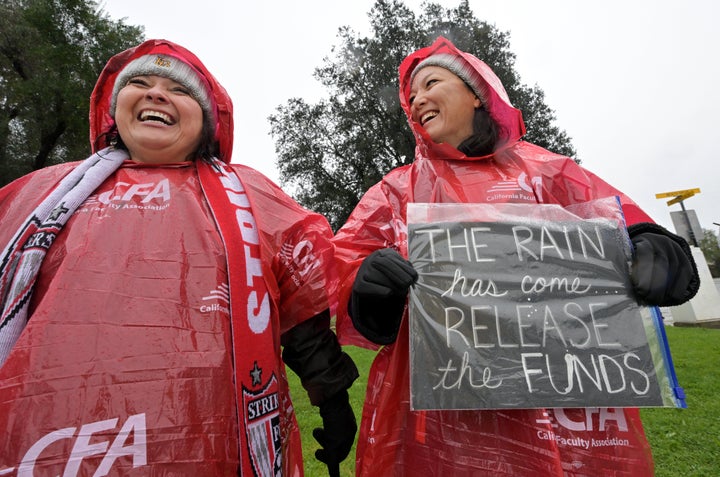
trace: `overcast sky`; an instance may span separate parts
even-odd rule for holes
[[[682,210],[679,204],[668,206],[667,199],[655,199],[655,193],[698,188],[702,191],[684,202],[686,208],[696,212],[702,227],[717,231],[720,220],[720,182],[718,116],[720,109],[720,27],[720,3],[715,0],[609,0],[598,2],[567,0],[469,0],[475,16],[510,34],[510,48],[517,55],[516,68],[524,84],[540,87],[546,93],[546,102],[556,113],[558,126],[568,133],[584,166],[633,198],[656,222],[674,231],[669,212]],[[311,75],[338,42],[337,29],[345,25],[360,33],[369,33],[368,15],[374,0],[292,0],[241,2],[233,0],[182,0],[160,1],[136,0],[101,0],[101,6],[114,19],[145,27],[146,38],[166,38],[194,51],[225,87],[235,103],[235,148],[232,162],[249,164],[278,182],[274,147],[266,117],[289,98],[300,97],[313,104],[327,93]],[[405,4],[420,14],[420,0],[405,0]],[[456,7],[460,0],[437,0],[444,7]]]

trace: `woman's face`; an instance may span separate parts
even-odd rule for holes
[[[138,162],[157,164],[178,162],[194,159],[192,155],[197,149],[200,142],[203,126],[203,112],[198,102],[192,97],[184,86],[170,79],[161,76],[149,75],[133,77],[118,93],[116,107],[115,119],[120,137],[128,149],[131,159]]]
[[[467,85],[457,76],[445,68],[434,66],[429,66],[421,69],[412,81],[410,93],[411,119],[422,126],[435,143],[447,143],[455,148],[473,133],[473,120],[475,109],[481,106],[481,102]]]

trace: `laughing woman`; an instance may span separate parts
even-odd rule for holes
[[[300,207],[267,178],[249,167],[230,163],[233,141],[232,103],[225,90],[191,51],[165,40],[152,40],[112,57],[100,75],[91,99],[90,131],[95,153],[83,162],[56,166],[24,176],[0,190],[0,300],[0,427],[4,433],[0,472],[16,475],[192,475],[196,476],[303,475],[303,468],[298,429],[290,399],[284,363],[297,373],[324,422],[316,434],[323,448],[316,453],[334,476],[352,446],[357,424],[346,391],[358,375],[354,363],[341,349],[329,325],[329,310],[336,281],[332,266],[331,228],[325,219]]]
[[[458,50],[447,40],[439,37],[433,45],[410,54],[400,65],[400,101],[416,139],[415,162],[392,171],[368,191],[334,239],[340,266],[340,298],[338,334],[345,343],[374,348],[383,345],[371,368],[357,451],[357,476],[422,476],[652,476],[652,459],[637,409],[603,409],[600,421],[582,409],[553,410],[533,409],[411,411],[410,407],[408,291],[419,275],[407,259],[407,206],[411,203],[494,203],[558,204],[562,206],[618,195],[637,254],[632,270],[637,300],[648,305],[677,305],[693,297],[700,282],[686,242],[658,226],[626,196],[567,158],[521,140],[526,130],[519,110],[512,107],[501,83],[487,65],[474,56]],[[615,437],[624,444],[589,450],[560,445],[579,428],[602,441]],[[498,184],[515,184],[522,193],[496,193]],[[564,428],[557,423],[572,424]]]

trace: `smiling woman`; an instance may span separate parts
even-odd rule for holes
[[[298,429],[287,387],[286,364],[299,376],[312,404],[319,407],[324,426],[315,432],[322,447],[316,456],[334,473],[352,446],[357,424],[346,391],[358,375],[353,362],[341,349],[329,325],[335,287],[330,226],[324,218],[301,207],[265,176],[246,166],[230,163],[233,139],[232,102],[227,92],[192,52],[167,40],[150,40],[112,57],[98,78],[90,103],[90,134],[94,153],[87,160],[41,169],[0,189],[0,429],[17,438],[6,444],[0,457],[0,473],[123,475],[134,472],[156,475],[302,475],[303,464]]]
[[[429,66],[421,71],[414,79],[411,91],[411,115],[413,120],[421,124],[436,143],[447,143],[457,148],[461,142],[470,136],[473,132],[472,123],[475,110],[481,106],[481,101],[468,85],[461,78],[444,68],[437,66]]]
[[[200,142],[211,143],[215,132],[214,117],[214,106],[207,81],[187,64],[172,56],[145,55],[132,61],[120,72],[115,80],[111,99],[110,114],[114,116],[118,133],[115,145],[124,145],[129,152],[131,159],[140,162],[160,164],[195,159]]]
[[[560,332],[552,317],[567,317],[573,331],[588,330],[577,343],[594,336],[599,346],[609,343],[598,338],[605,323],[593,324],[595,303],[578,304],[575,298],[590,294],[588,283],[573,279],[575,272],[541,278],[537,272],[537,262],[565,257],[584,264],[603,254],[590,229],[576,235],[561,221],[555,221],[552,228],[538,230],[533,214],[550,205],[563,208],[609,197],[614,209],[621,205],[630,239],[638,252],[632,264],[633,276],[622,275],[622,284],[632,280],[635,299],[645,305],[681,304],[695,295],[700,281],[686,241],[649,222],[650,218],[626,195],[565,156],[553,153],[522,139],[526,132],[521,111],[513,107],[499,77],[480,58],[457,49],[450,41],[439,36],[434,43],[407,56],[399,66],[400,102],[417,143],[413,163],[393,170],[368,190],[334,238],[340,278],[337,330],[342,343],[373,348],[383,345],[371,368],[358,441],[356,475],[491,475],[496,476],[653,475],[653,463],[637,408],[602,408],[611,419],[594,420],[585,407],[568,408],[568,401],[557,400],[560,410],[517,404],[510,410],[507,403],[482,409],[475,401],[452,408],[427,399],[420,406],[417,397],[432,396],[433,382],[418,383],[417,376],[433,370],[413,368],[412,353],[423,354],[424,336],[411,326],[433,312],[418,311],[415,291],[408,297],[411,288],[433,288],[432,303],[439,303],[453,292],[478,298],[467,308],[449,307],[436,312],[456,329],[466,324],[467,352],[492,348],[493,356],[517,366],[520,361],[502,354],[501,325],[513,330],[517,338],[508,348],[522,344],[530,323],[535,323],[545,333]],[[467,204],[478,217],[484,204],[502,209],[522,204],[528,221],[513,227],[504,257],[518,256],[512,266],[488,260],[480,276],[465,271],[466,262],[485,260],[476,251],[485,245],[479,232],[498,225],[498,221],[470,226],[453,237],[447,233],[451,287],[427,287],[425,280],[434,275],[423,270],[421,261],[409,254],[412,206],[420,204],[429,208],[446,204]],[[506,292],[500,279],[511,275],[523,284],[522,296],[506,309],[490,307],[488,297]],[[594,449],[590,452],[540,436],[556,436],[564,442],[621,441],[629,444]],[[459,369],[460,378],[468,368],[457,358],[436,374],[444,379]],[[567,355],[562,339],[557,347],[526,355],[540,360],[551,351]],[[430,224],[431,234],[445,235],[447,224],[439,220]],[[577,360],[564,368],[562,359],[557,360],[565,374],[588,364]],[[560,286],[575,296],[568,299],[547,295]],[[593,209],[592,220],[607,218],[607,211]],[[537,313],[529,316],[527,298],[537,304]],[[528,341],[532,347],[544,345],[544,341]],[[475,376],[484,386],[486,374]],[[437,253],[442,240],[430,247]],[[529,244],[533,235],[540,246]],[[588,275],[598,279],[599,269]],[[634,384],[643,391],[643,380]],[[484,324],[482,310],[488,310]]]
[[[118,92],[115,118],[119,134],[128,150],[132,160],[145,163],[167,163],[182,160],[192,160],[200,143],[203,125],[203,112],[198,102],[189,94],[182,84],[161,76],[150,75],[134,77]]]

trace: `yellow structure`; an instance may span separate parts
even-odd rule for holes
[[[659,193],[654,196],[658,199],[670,197],[674,198],[667,202],[667,204],[670,205],[681,202],[686,199],[691,197],[700,192],[700,188],[692,188],[694,189],[689,189],[669,192]]]

